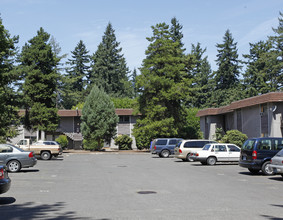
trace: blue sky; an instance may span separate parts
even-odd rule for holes
[[[241,59],[241,54],[249,52],[249,42],[254,43],[260,40],[266,40],[268,36],[273,34],[272,27],[278,27],[279,11],[283,12],[283,0],[176,0],[172,1],[164,0],[144,0],[140,1],[130,0],[20,0],[0,0],[0,15],[4,25],[11,35],[19,35],[20,39],[19,46],[20,48],[29,40],[35,36],[40,27],[53,36],[62,48],[62,54],[68,54],[68,59],[77,44],[82,39],[91,55],[95,52],[101,40],[108,22],[112,23],[116,36],[128,65],[129,69],[139,68],[145,56],[145,51],[149,43],[145,38],[152,36],[151,26],[163,22],[170,24],[171,18],[176,17],[183,26],[184,42],[187,54],[191,49],[191,45],[200,42],[202,47],[207,49],[206,54],[214,71],[218,68],[215,63],[217,51],[216,44],[223,42],[223,37],[226,30],[230,29],[234,39],[238,44],[238,51]]]

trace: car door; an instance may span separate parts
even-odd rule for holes
[[[217,156],[217,161],[229,161],[229,153],[227,149],[226,145],[215,145],[214,147],[214,151],[216,158]]]
[[[227,145],[229,152],[229,161],[237,161],[235,162],[239,161],[240,155],[240,148],[236,147],[238,146],[232,145]]]

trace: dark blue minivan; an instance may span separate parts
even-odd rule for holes
[[[253,138],[246,140],[241,149],[240,159],[239,162],[239,166],[246,168],[252,173],[257,173],[261,170],[265,175],[270,175],[274,174],[274,173],[273,169],[269,166],[271,158],[279,151],[283,148],[283,138],[270,138],[265,137],[261,138]]]

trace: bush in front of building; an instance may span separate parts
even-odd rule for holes
[[[226,143],[232,143],[240,147],[242,146],[244,142],[248,139],[247,135],[237,130],[230,130],[228,131],[227,131],[225,135],[222,137],[221,142]]]
[[[59,137],[54,140],[59,143],[62,148],[62,149],[66,149],[68,146],[68,140],[66,135],[60,135]]]
[[[100,146],[99,145],[97,141],[96,140],[92,140],[84,139],[83,142],[83,148],[84,150],[97,151],[101,150],[102,147]]]
[[[115,145],[118,145],[119,146],[119,150],[130,150],[132,149],[131,145],[132,146],[133,139],[127,135],[120,135],[114,139],[115,143]]]

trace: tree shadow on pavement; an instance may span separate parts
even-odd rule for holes
[[[73,220],[77,219],[84,220],[92,220],[92,218],[77,216],[75,211],[63,211],[64,207],[65,207],[65,203],[59,202],[52,204],[37,204],[33,202],[30,202],[22,204],[16,204],[8,205],[17,201],[11,197],[0,197],[0,207],[1,219],[10,220],[15,220],[13,219],[22,220],[42,219],[49,220]]]

